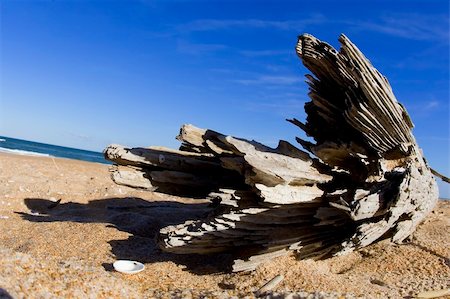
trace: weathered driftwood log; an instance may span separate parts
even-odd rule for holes
[[[341,48],[339,52],[329,45],[307,34],[299,37],[296,52],[313,75],[307,75],[311,101],[305,105],[307,117],[305,124],[296,119],[288,120],[314,139],[315,143],[296,139],[309,153],[299,149],[285,141],[280,141],[279,146],[273,149],[256,142],[223,135],[214,131],[200,129],[190,125],[183,125],[178,138],[183,143],[178,151],[161,148],[127,148],[111,144],[105,151],[106,158],[118,164],[112,170],[112,179],[119,184],[174,194],[209,198],[216,207],[206,219],[196,219],[161,229],[158,241],[163,250],[183,254],[207,254],[227,251],[236,254],[233,271],[253,270],[262,262],[293,251],[301,258],[317,258],[345,253],[368,245],[383,238],[391,237],[394,242],[401,242],[413,233],[416,227],[433,208],[438,198],[436,182],[411,132],[413,126],[405,109],[397,101],[388,82],[343,34],[340,38]]]

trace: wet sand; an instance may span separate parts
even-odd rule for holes
[[[385,241],[351,254],[322,261],[298,261],[292,256],[278,258],[250,273],[231,274],[224,271],[224,264],[228,256],[209,257],[197,256],[178,256],[162,252],[155,245],[154,236],[161,227],[201,216],[207,203],[199,200],[193,200],[133,189],[114,184],[109,177],[108,165],[56,158],[23,156],[0,153],[0,297],[27,298],[112,298],[197,297],[203,295],[210,298],[249,297],[267,281],[279,274],[285,276],[272,295],[298,292],[299,298],[387,298],[410,298],[423,291],[450,288],[450,201],[441,201],[436,209],[418,229],[410,244],[398,246]],[[143,262],[147,268],[138,274],[128,275],[115,272],[111,265],[117,259],[129,259]]]

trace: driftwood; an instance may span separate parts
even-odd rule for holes
[[[437,202],[438,195],[436,182],[411,132],[413,125],[404,107],[398,103],[386,78],[379,73],[349,39],[343,35],[339,39],[342,47],[339,51],[310,35],[306,34],[299,37],[296,50],[303,63],[313,74],[307,76],[311,101],[304,106],[308,116],[305,123],[295,119],[288,120],[314,139],[314,143],[296,138],[306,152],[285,141],[280,141],[278,147],[273,149],[256,142],[224,135],[217,132],[184,124],[177,139],[183,143],[178,151],[161,148],[138,148],[130,149],[116,145],[109,146],[105,151],[106,158],[116,163],[112,170],[112,178],[117,183],[139,188],[185,196],[209,198],[215,208],[207,218],[194,220],[161,229],[158,239],[159,245],[165,251],[183,254],[207,254],[221,252],[235,253],[234,271],[252,270],[265,261],[294,251],[299,258],[318,258],[345,253],[360,248],[387,237],[398,243],[408,238]]]

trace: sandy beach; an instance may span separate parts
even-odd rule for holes
[[[450,201],[440,201],[437,208],[418,229],[410,244],[398,246],[384,241],[354,253],[321,261],[298,261],[292,256],[278,258],[250,273],[226,273],[223,267],[228,255],[211,257],[195,256],[178,256],[162,252],[155,245],[154,236],[161,227],[197,217],[203,213],[207,202],[182,198],[128,188],[114,184],[110,178],[107,165],[58,158],[22,156],[0,153],[0,298],[144,298],[197,297],[220,298],[254,296],[254,292],[276,275],[281,274],[284,278],[271,295],[276,296],[296,292],[299,298],[411,298],[424,291],[450,288]],[[137,260],[145,264],[145,270],[132,276],[113,271],[112,263],[119,259]],[[178,207],[184,207],[182,214]]]

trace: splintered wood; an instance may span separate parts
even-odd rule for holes
[[[229,252],[235,255],[232,271],[247,271],[272,258],[294,252],[300,258],[319,258],[346,253],[388,237],[398,243],[408,238],[437,202],[438,194],[436,182],[411,132],[413,125],[404,107],[398,103],[386,78],[379,73],[349,39],[343,35],[339,38],[341,45],[340,51],[308,34],[299,37],[296,50],[303,63],[312,73],[308,78],[310,102],[305,105],[307,116],[305,124],[296,119],[288,120],[314,139],[315,143],[296,138],[306,152],[285,141],[281,141],[275,150],[257,142],[221,134],[217,132],[184,125],[176,138],[182,143],[179,151],[159,147],[143,148],[128,148],[113,144],[105,150],[105,157],[117,164],[112,169],[112,179],[119,184],[177,195],[210,199],[215,209],[204,219],[196,219],[161,229],[158,239],[159,245],[165,251],[182,254],[206,254]]]

